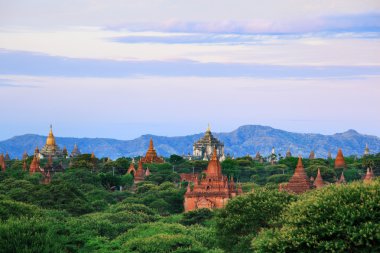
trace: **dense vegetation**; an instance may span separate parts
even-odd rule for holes
[[[359,159],[352,157],[346,158],[347,166],[345,173],[348,185],[335,184],[297,196],[278,191],[277,184],[288,180],[293,172],[298,159],[294,158],[281,159],[277,164],[260,163],[248,157],[227,160],[222,163],[223,173],[241,181],[246,194],[231,200],[225,208],[213,211],[203,209],[183,214],[183,198],[187,183],[181,183],[179,173],[186,172],[201,172],[208,164],[203,161],[185,161],[179,156],[171,156],[165,164],[152,164],[144,166],[150,168],[151,174],[143,183],[133,186],[133,176],[125,173],[131,161],[128,157],[113,161],[102,159],[91,160],[90,155],[83,155],[71,161],[53,161],[69,166],[64,173],[55,173],[50,184],[41,184],[41,175],[22,172],[22,162],[17,160],[7,161],[7,171],[0,173],[0,252],[195,252],[380,252],[380,179],[364,185],[360,180],[369,165],[373,168],[376,175],[380,169],[380,155],[366,157]],[[312,160],[304,159],[304,165],[309,176],[315,176],[319,167],[326,181],[333,183],[342,171],[333,169],[333,160],[316,159]]]

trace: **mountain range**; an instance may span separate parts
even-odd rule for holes
[[[334,157],[339,147],[342,148],[344,155],[362,155],[367,143],[371,153],[380,153],[380,138],[375,136],[361,134],[354,130],[349,130],[345,132],[331,135],[327,135],[307,133],[295,133],[272,128],[267,126],[253,125],[244,125],[231,132],[225,133],[214,133],[212,134],[225,144],[225,153],[236,157],[243,156],[248,154],[253,156],[258,152],[263,155],[269,155],[273,147],[275,148],[275,153],[284,155],[289,148],[293,155],[301,155],[307,158],[311,150],[314,150],[316,157],[326,158],[330,150]],[[170,137],[150,135],[144,135],[138,138],[131,140],[120,140],[104,138],[84,138],[56,137],[56,142],[61,148],[65,145],[70,153],[73,148],[74,144],[77,144],[82,153],[89,153],[94,152],[97,157],[109,157],[113,159],[124,156],[129,157],[133,157],[145,154],[148,147],[150,138],[154,139],[154,144],[158,154],[167,157],[173,154],[184,155],[192,152],[193,143],[202,137],[205,133],[199,133],[186,136]],[[8,152],[12,159],[16,157],[20,158],[25,150],[29,154],[33,154],[36,145],[41,149],[44,145],[46,141],[46,136],[31,134],[24,134],[26,135],[17,136],[0,142],[0,153],[4,153]]]

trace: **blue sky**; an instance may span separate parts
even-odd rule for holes
[[[353,128],[362,133],[380,136],[380,117],[378,113],[380,104],[380,1],[299,0],[267,1],[238,0],[200,1],[141,0],[137,1],[114,0],[110,1],[90,0],[71,1],[21,0],[10,1],[0,0],[0,91],[4,121],[0,126],[0,140],[24,133],[47,134],[50,122],[54,125],[56,136],[107,137],[122,139],[130,139],[146,133],[174,136],[204,131],[209,122],[214,131],[230,131],[243,124],[261,124],[291,131],[331,134]]]

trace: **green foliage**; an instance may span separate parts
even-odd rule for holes
[[[176,155],[174,154],[170,156],[169,161],[172,164],[180,164],[184,162],[184,160],[182,156]]]
[[[185,213],[184,212],[183,217],[180,221],[180,223],[187,226],[197,224],[205,225],[205,222],[209,220],[213,217],[213,213],[211,210],[204,208],[200,209],[199,209]]]
[[[311,191],[301,196],[298,201],[292,203],[282,216],[283,223],[281,227],[275,230],[268,229],[263,231],[253,240],[252,245],[255,252],[376,252],[380,251],[380,184],[378,180],[370,184],[356,183],[345,185],[332,185],[321,189],[317,191]]]
[[[277,190],[269,190],[264,188],[260,188],[251,193],[231,199],[225,208],[216,213],[216,233],[220,246],[228,252],[248,252],[250,247],[250,242],[254,236],[258,233],[260,229],[270,226],[270,222],[279,215],[294,198],[294,197],[284,192],[280,192]]]
[[[5,221],[0,221],[0,245],[2,252],[32,253],[33,252],[63,252],[60,243],[62,238],[53,228],[54,224],[46,218],[38,217],[26,218],[28,217],[13,218],[13,217]]]

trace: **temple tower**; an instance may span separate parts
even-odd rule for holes
[[[317,176],[316,179],[315,179],[313,184],[316,189],[322,188],[325,185],[320,172],[320,169],[318,168]]]
[[[232,178],[229,182],[227,177],[222,174],[220,162],[217,156],[217,151],[214,147],[214,151],[206,170],[204,172],[205,176],[199,179],[196,175],[192,181],[193,182],[189,182],[187,190],[185,194],[184,207],[185,211],[191,211],[196,209],[205,208],[213,209],[216,208],[221,208],[225,206],[230,198],[231,198],[242,193],[241,188],[237,190]],[[190,183],[192,183],[193,187],[191,187]]]
[[[47,157],[50,155],[53,157],[57,157],[62,156],[62,152],[56,143],[55,137],[54,137],[52,129],[52,125],[50,125],[50,131],[47,138],[45,146],[41,149],[40,153],[45,157]]]
[[[220,161],[221,161],[225,160],[224,149],[224,144],[214,137],[211,131],[211,129],[209,125],[204,136],[196,142],[193,145],[193,158],[195,159],[202,160],[209,160],[213,154],[214,147],[217,151],[217,156]]]
[[[151,138],[149,143],[149,147],[146,153],[145,157],[142,158],[142,163],[164,163],[164,159],[162,157],[158,157],[157,154],[156,149],[155,151],[154,146],[152,138]]]
[[[297,166],[294,173],[288,184],[282,185],[280,185],[280,189],[297,194],[300,194],[305,192],[311,188],[311,185],[303,166],[301,156],[299,156]]]
[[[346,165],[343,154],[341,149],[339,149],[336,157],[334,165],[335,169],[340,168],[345,168],[346,166]]]
[[[134,175],[134,183],[136,184],[140,182],[144,181],[145,176],[145,172],[143,168],[143,164],[141,158],[138,164],[138,168]]]

